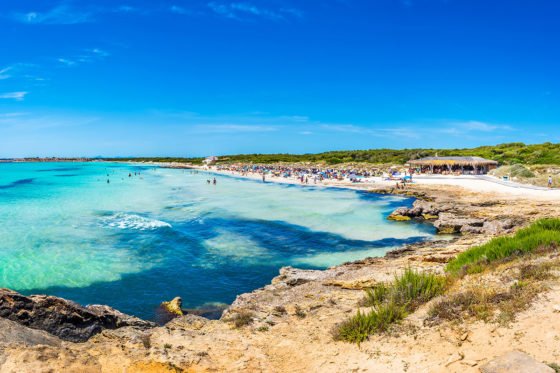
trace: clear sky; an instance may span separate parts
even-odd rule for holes
[[[514,141],[533,143],[560,140],[560,0],[161,0],[1,0],[0,11],[0,157],[35,156],[183,156],[262,152],[315,152],[339,149],[363,149],[383,147],[466,147]]]

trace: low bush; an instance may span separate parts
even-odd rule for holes
[[[539,248],[556,247],[560,246],[560,219],[554,218],[542,219],[534,223],[529,227],[519,230],[515,235],[495,238],[483,245],[471,248],[460,254],[446,266],[446,270],[452,274],[481,272],[485,268],[487,264],[500,260],[507,259],[533,252]]]
[[[519,281],[506,291],[497,292],[479,288],[456,294],[438,302],[433,305],[428,312],[428,323],[436,324],[442,321],[458,321],[470,318],[473,318],[487,322],[495,322],[506,325],[513,321],[516,314],[527,309],[533,301],[543,289],[539,283]]]
[[[526,167],[519,164],[515,164],[510,166],[503,166],[491,171],[491,175],[492,174],[499,177],[505,176],[509,176],[513,178],[532,178],[536,176],[533,172]]]
[[[240,312],[235,314],[231,317],[229,321],[233,322],[233,323],[236,328],[240,328],[244,326],[246,326],[252,323],[253,323],[254,314],[252,312],[246,311],[242,311]]]
[[[366,313],[358,311],[356,315],[345,321],[337,326],[334,331],[334,339],[359,344],[368,338],[372,334],[387,331],[391,325],[405,318],[407,314],[405,307],[398,305],[393,302],[389,302],[381,305]]]
[[[391,325],[405,318],[409,312],[414,311],[417,307],[443,292],[446,285],[446,278],[434,274],[418,272],[408,268],[402,275],[398,276],[389,284],[380,284],[366,291],[366,296],[360,305],[373,308],[365,314],[359,311],[356,315],[336,327],[334,334],[335,339],[356,343],[360,343],[372,334],[387,331]]]

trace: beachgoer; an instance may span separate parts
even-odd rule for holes
[[[552,188],[553,182],[552,176],[549,176],[548,181],[548,187],[551,188]]]
[[[210,185],[211,184],[211,180],[209,179],[207,179],[207,184]]]
[[[265,180],[265,175],[263,171],[262,178],[263,183],[267,182]]]
[[[107,178],[107,184],[111,183],[110,182],[109,178],[108,180]]]
[[[216,178],[214,178],[213,181],[213,185],[216,185],[217,183]]]

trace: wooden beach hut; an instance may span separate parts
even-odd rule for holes
[[[427,157],[419,159],[411,160],[408,163],[410,167],[420,173],[443,174],[471,174],[478,175],[487,173],[498,166],[498,162],[492,160],[488,160],[480,157],[462,157],[456,156],[440,157],[436,156],[434,157]]]

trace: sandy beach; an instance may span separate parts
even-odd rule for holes
[[[468,175],[456,176],[424,175],[413,176],[413,181],[412,185],[445,186],[450,186],[463,188],[469,191],[490,194],[494,194],[498,197],[521,197],[527,199],[548,201],[555,200],[560,200],[560,188],[555,188],[551,189],[512,182],[504,182],[497,178],[490,176],[472,176]],[[314,183],[311,178],[308,184],[301,183],[296,177],[276,177],[272,175],[266,175],[266,182],[270,182],[312,186],[321,187],[340,187],[364,190],[396,187],[396,181],[385,180],[381,177],[372,177],[364,179],[360,183],[355,183],[348,180],[334,180],[328,179]],[[212,167],[189,167],[222,175],[246,178],[254,180],[262,181],[262,174],[258,173],[250,173],[242,174],[238,172],[221,170],[211,166]],[[181,167],[177,164],[168,164],[172,167]]]

